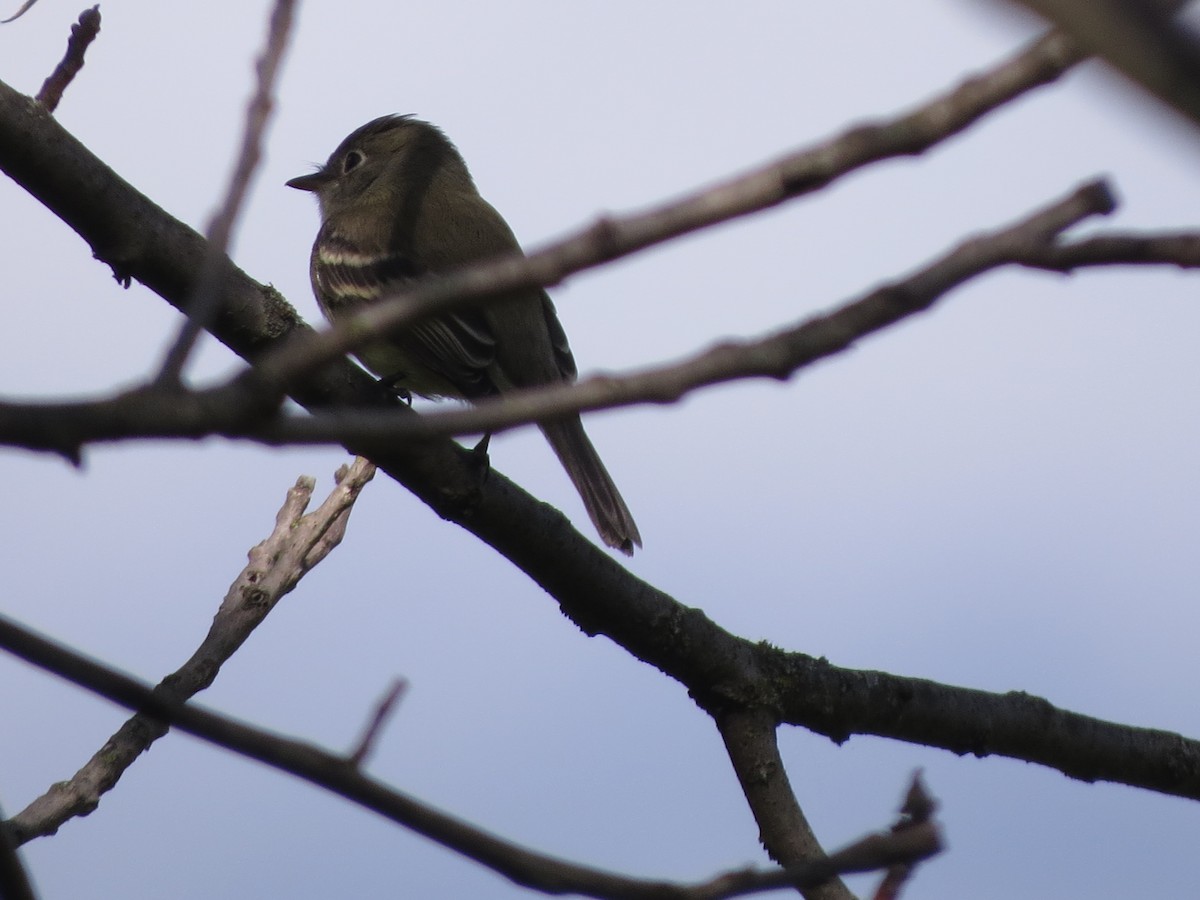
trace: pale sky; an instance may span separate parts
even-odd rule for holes
[[[628,568],[738,635],[860,667],[995,691],[1024,690],[1086,715],[1198,736],[1195,537],[1200,521],[1197,275],[1125,269],[1066,277],[1001,271],[955,292],[934,309],[785,384],[752,382],[710,391],[678,405],[592,415],[587,426],[637,519],[646,545]],[[318,215],[310,197],[283,187],[367,119],[413,112],[442,126],[468,160],[480,188],[530,247],[612,212],[639,208],[926,99],[1007,56],[1039,29],[995,4],[963,0],[705,3],[350,3],[303,4],[260,171],[231,255],[253,278],[274,284],[311,322],[319,319],[305,270]],[[679,687],[605,639],[584,637],[524,574],[381,475],[362,496],[344,544],[274,611],[199,703],[335,750],[350,747],[386,684],[401,675],[412,685],[369,768],[396,788],[534,849],[636,875],[694,879],[765,858],[715,729]],[[750,336],[831,308],[940,255],[965,234],[1006,224],[1096,175],[1110,176],[1123,204],[1106,228],[1194,228],[1200,203],[1197,136],[1092,63],[920,158],[871,166],[815,196],[574,278],[553,293],[582,372],[615,371],[680,357],[725,336]],[[187,658],[298,474],[318,476],[322,497],[346,454],[336,450],[280,451],[214,441],[97,447],[79,472],[53,457],[2,451],[5,613],[140,678],[154,682]],[[324,792],[175,733],[140,759],[94,813],[23,850],[42,898],[529,897],[489,871]],[[802,806],[830,849],[889,823],[915,767],[939,801],[950,850],[920,870],[911,897],[1182,896],[1189,892],[1200,805],[1116,785],[1084,785],[1041,767],[856,736],[840,748],[801,729],[784,729],[780,743]],[[182,220],[201,229],[224,191],[269,3],[222,1],[194,6],[133,0],[103,6],[104,27],[56,117],[123,177]],[[0,337],[0,395],[25,398],[100,395],[138,380],[155,366],[180,317],[141,286],[122,291],[74,233],[5,178],[0,184],[7,305]],[[11,814],[80,767],[126,716],[120,709],[0,655],[0,804]],[[0,80],[33,94],[60,56],[77,9],[46,0],[0,31]],[[491,464],[592,533],[578,499],[539,434],[530,430],[493,440]],[[193,372],[199,382],[235,370],[236,360],[209,339]]]

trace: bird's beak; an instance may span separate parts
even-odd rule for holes
[[[317,192],[329,182],[330,178],[325,174],[323,170],[319,170],[310,174],[296,177],[286,182],[286,186],[305,191],[313,192]]]

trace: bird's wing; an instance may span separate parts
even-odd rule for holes
[[[568,381],[573,381],[577,375],[577,367],[564,330],[558,318],[554,305],[547,293],[543,290],[541,294],[542,308],[558,368],[564,379]]]
[[[473,399],[495,393],[496,389],[487,372],[495,357],[495,339],[482,313],[476,310],[464,310],[427,319],[407,328],[389,340],[397,345],[413,372],[377,372],[384,377],[410,377],[415,383],[414,389],[421,394],[422,369],[428,370],[454,387],[462,396]],[[316,294],[324,312],[332,319],[377,301],[403,288],[425,272],[407,255],[393,251],[363,252],[331,230],[320,235],[314,247],[312,262],[312,277]]]

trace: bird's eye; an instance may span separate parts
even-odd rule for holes
[[[358,150],[350,150],[343,159],[342,170],[344,175],[356,168],[365,160],[365,156]]]

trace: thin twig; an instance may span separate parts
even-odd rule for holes
[[[256,64],[257,80],[255,92],[247,108],[241,147],[224,201],[207,228],[208,254],[197,276],[192,295],[187,307],[186,318],[174,342],[166,354],[156,381],[164,387],[175,388],[181,383],[183,369],[200,333],[209,327],[222,300],[218,277],[220,266],[229,247],[237,218],[247,193],[252,176],[260,161],[263,133],[273,107],[272,94],[291,30],[296,0],[277,0],[270,21],[266,44]]]
[[[36,97],[37,101],[51,114],[55,111],[65,90],[83,66],[86,49],[99,33],[101,20],[98,4],[82,12],[76,24],[72,26],[67,48],[63,58],[52,73],[45,81]],[[11,21],[25,12],[32,3],[24,7],[11,19],[4,21]]]
[[[276,518],[273,532],[249,552],[249,563],[232,583],[203,642],[188,661],[155,688],[155,695],[166,701],[181,703],[212,684],[224,664],[299,580],[338,544],[355,499],[374,474],[374,465],[360,458],[352,466],[339,469],[337,486],[317,509],[305,514],[315,484],[310,477],[301,477],[290,491]],[[56,783],[11,820],[11,830],[21,842],[56,831],[67,819],[90,813],[139,755],[168,730],[165,723],[141,712],[126,722],[70,780]]]
[[[932,822],[933,815],[937,808],[937,803],[929,793],[923,781],[922,773],[918,770],[913,777],[900,810],[900,819],[891,827],[894,834],[922,827]],[[904,861],[890,866],[874,895],[874,900],[897,900],[904,885],[912,880],[918,861]]]
[[[1172,265],[1182,269],[1200,268],[1200,233],[1192,232],[1110,232],[1077,240],[1055,242],[1027,248],[1018,261],[1021,265],[1031,268],[1067,273],[1087,267],[1126,265]]]
[[[394,712],[399,701],[408,689],[408,682],[403,679],[396,679],[376,706],[372,716],[355,748],[349,755],[350,762],[357,767],[361,767],[369,756],[383,727]]]
[[[6,24],[14,21],[26,13],[38,0],[26,0],[14,14],[8,18],[0,20],[0,24]]]

